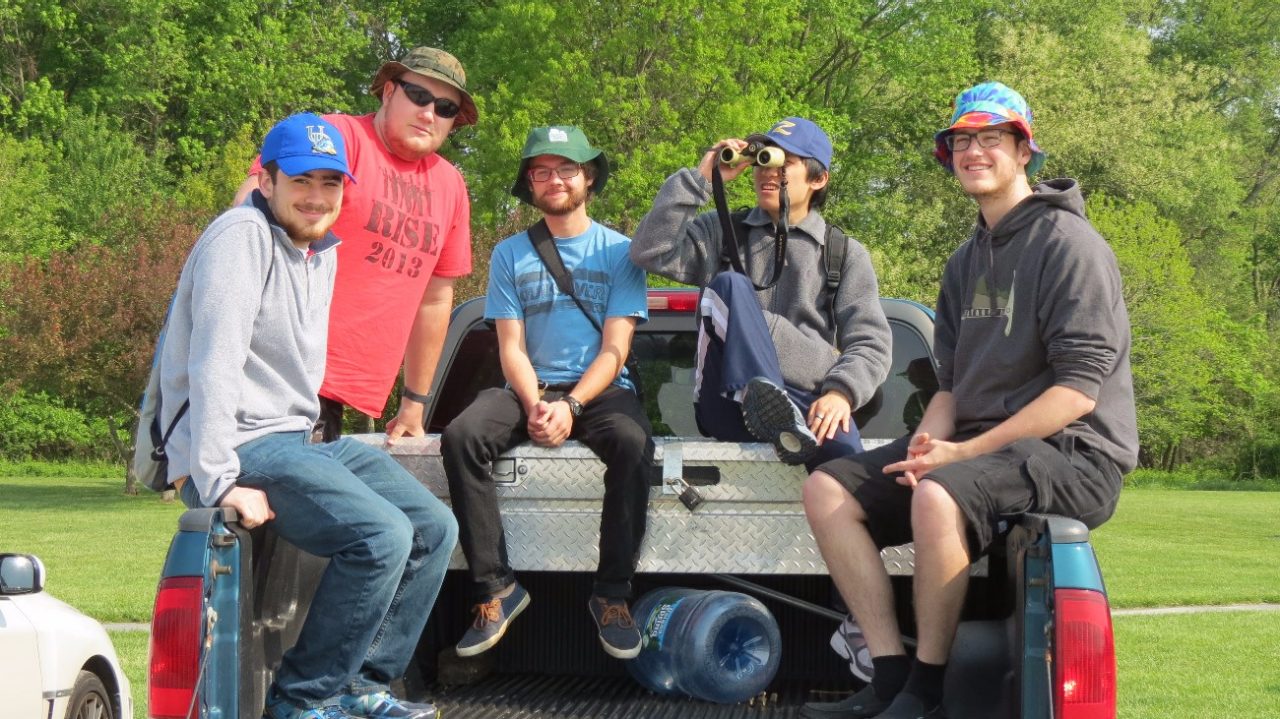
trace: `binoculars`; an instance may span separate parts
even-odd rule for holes
[[[759,142],[752,142],[741,152],[729,147],[722,148],[719,154],[719,162],[728,165],[734,165],[746,163],[761,167],[782,167],[785,162],[785,153],[780,147],[766,145]]]

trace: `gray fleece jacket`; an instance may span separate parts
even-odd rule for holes
[[[1114,461],[1123,473],[1136,465],[1138,442],[1130,363],[1130,329],[1117,262],[1110,248],[1085,217],[1083,198],[1074,179],[1058,179],[1036,185],[1032,194],[1007,213],[994,228],[987,228],[980,215],[974,234],[949,258],[942,281],[934,333],[940,389],[954,393],[957,434],[978,434],[1006,420],[1053,385],[1074,388],[1097,402],[1093,412],[1073,422],[1065,430]]]
[[[830,301],[822,255],[827,225],[817,210],[809,212],[800,223],[789,228],[784,271],[775,287],[757,293],[788,386],[818,395],[834,389],[848,398],[855,409],[869,401],[886,377],[891,364],[891,332],[879,301],[877,280],[866,248],[850,237],[835,300],[836,329],[832,327],[828,310]],[[722,268],[722,231],[716,212],[697,214],[711,197],[711,185],[695,169],[685,168],[668,177],[634,235],[630,251],[633,262],[647,271],[682,283],[704,287]],[[751,210],[744,222],[752,229],[742,248],[744,267],[758,286],[773,276],[774,247],[771,218],[758,207]],[[839,351],[831,342],[838,337]]]
[[[311,245],[310,251],[297,249],[275,220],[261,195],[255,191],[250,201],[217,217],[196,242],[180,275],[160,353],[162,398],[161,426],[167,427],[185,399],[191,406],[176,427],[167,446],[169,482],[190,476],[205,506],[215,506],[234,486],[241,469],[235,450],[241,444],[271,433],[310,430],[319,414],[318,392],[324,371],[329,312],[335,275],[337,238],[331,234]]]

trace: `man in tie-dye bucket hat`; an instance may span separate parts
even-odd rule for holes
[[[1035,177],[1047,157],[1033,139],[1032,124],[1033,117],[1031,109],[1022,95],[999,82],[984,82],[964,91],[956,98],[949,126],[935,134],[935,157],[949,171],[954,172],[951,143],[958,130],[977,130],[977,141],[985,146],[984,140],[1000,139],[1000,129],[1018,132],[1020,140],[1025,140],[1032,155],[1025,168],[1027,178]],[[970,133],[959,133],[960,137],[971,137]],[[961,144],[967,145],[970,140],[960,140]]]
[[[936,135],[936,155],[979,209],[975,230],[946,263],[938,299],[934,342],[938,386],[915,429],[891,444],[820,465],[804,486],[805,509],[816,541],[837,588],[859,588],[841,595],[862,629],[873,669],[872,684],[843,701],[805,704],[800,716],[811,719],[946,719],[943,679],[967,590],[967,567],[1003,540],[1001,523],[1031,511],[1079,519],[1090,530],[1108,520],[1115,508],[1124,475],[1136,465],[1138,443],[1130,363],[1130,330],[1116,257],[1085,216],[1083,195],[1074,179],[1029,183],[1045,157],[1032,137],[1030,108],[1020,94],[990,81],[959,94],[948,126]],[[914,659],[907,656],[895,616],[891,586],[877,549],[913,541],[915,550],[914,601],[919,641]]]

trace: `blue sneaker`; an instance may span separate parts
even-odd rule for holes
[[[508,629],[512,620],[528,606],[530,598],[526,590],[517,581],[511,594],[504,598],[492,597],[474,606],[475,619],[456,647],[456,652],[461,658],[477,655],[495,646]]]
[[[603,597],[593,595],[589,602],[589,609],[598,630],[599,637],[605,651],[611,656],[621,659],[631,659],[639,655],[641,648],[641,635],[624,599]]]
[[[742,398],[742,408],[744,423],[749,432],[759,440],[773,444],[778,457],[785,463],[791,465],[802,464],[814,455],[818,448],[817,438],[807,426],[802,415],[785,390],[762,376],[749,381]]]
[[[345,695],[340,698],[340,707],[351,716],[372,719],[437,719],[438,712],[435,706],[427,703],[414,703],[398,699],[388,692],[383,691],[358,695]]]
[[[277,697],[272,693],[269,697],[263,715],[264,719],[353,719],[352,715],[343,710],[339,705],[332,705],[307,709],[295,706],[284,700]]]

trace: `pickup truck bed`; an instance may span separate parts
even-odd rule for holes
[[[762,600],[778,621],[783,641],[781,669],[770,688],[747,705],[729,706],[649,695],[626,675],[624,664],[604,655],[585,607],[595,561],[603,465],[575,442],[553,451],[525,444],[494,464],[513,566],[533,600],[496,649],[463,661],[451,651],[469,619],[462,555],[458,552],[406,678],[406,694],[436,700],[447,717],[779,717],[794,717],[803,701],[834,698],[855,688],[847,666],[827,645],[843,612],[805,521],[799,495],[804,470],[779,464],[768,445],[720,443],[698,436],[691,405],[694,291],[650,291],[651,320],[640,327],[633,346],[644,378],[646,408],[660,438],[651,479],[650,525],[634,587],[636,597],[663,586],[744,590]],[[1111,626],[1099,573],[1083,525],[1058,518],[1029,517],[1009,530],[1007,542],[975,568],[948,679],[948,710],[953,719],[1062,719],[1114,716],[1114,657],[1106,658]],[[279,655],[294,642],[325,560],[302,554],[264,528],[246,533],[224,509],[203,509],[184,513],[163,573],[153,630],[152,693],[169,683],[191,687],[200,674],[199,718],[255,717]],[[438,455],[438,433],[481,389],[501,383],[494,335],[475,300],[455,310],[435,384],[438,397],[429,411],[429,437],[399,443],[391,453],[437,495],[448,498]],[[883,300],[894,340],[893,368],[876,398],[855,415],[867,445],[886,442],[911,430],[930,391],[919,370],[932,367],[932,318],[925,308],[910,302]],[[913,635],[910,577],[913,557],[909,546],[885,550],[904,634]],[[181,622],[160,612],[167,583],[202,575],[199,608],[186,604]],[[1064,589],[1101,597],[1102,613],[1061,615],[1057,608]],[[705,501],[692,512],[677,499],[681,479],[694,487]],[[1073,714],[1063,687],[1082,687],[1074,696],[1101,712]],[[1073,628],[1079,662],[1059,644],[1067,619]],[[184,662],[185,672],[158,672]],[[1078,664],[1080,675],[1058,676]],[[171,662],[165,652],[188,653]],[[186,716],[155,711],[153,717]],[[361,439],[381,444],[380,434]],[[197,655],[204,672],[189,663]]]

